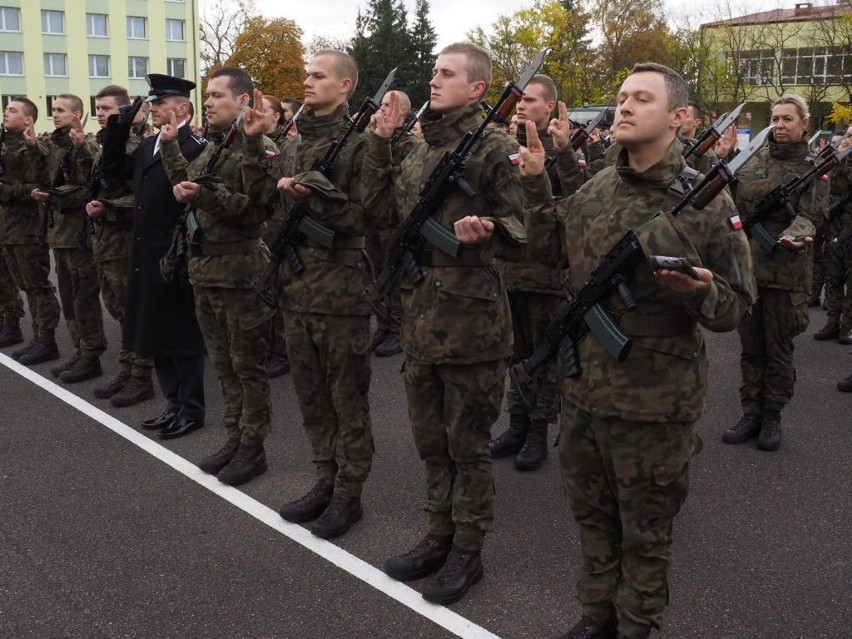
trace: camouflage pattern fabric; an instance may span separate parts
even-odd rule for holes
[[[334,487],[334,494],[358,497],[370,471],[374,449],[368,397],[371,375],[369,348],[371,341],[369,317],[287,312],[285,316],[287,352],[296,393],[306,433],[311,444],[313,461],[318,480]]]
[[[811,246],[812,254],[812,279],[810,291],[811,297],[819,297],[827,283],[827,275],[826,270],[827,266],[825,253],[826,249],[826,240],[825,231],[828,230],[824,227],[818,230],[814,238],[813,246]]]
[[[130,267],[129,257],[123,260],[117,259],[108,261],[97,264],[99,285],[104,306],[112,317],[120,324],[124,322],[124,311],[127,292],[128,271]],[[146,357],[142,357],[122,346],[119,352],[119,361],[122,371],[129,373],[135,377],[146,379],[150,378],[153,366],[153,359]]]
[[[844,329],[852,328],[852,251],[846,249],[841,256],[826,243],[823,250],[825,269],[825,304],[828,320]],[[833,200],[837,200],[852,191],[852,163],[848,159],[832,171],[830,183],[830,193]],[[827,225],[825,236],[827,241],[837,237],[844,237],[852,232],[852,202],[847,202],[840,211],[836,211]]]
[[[2,246],[6,263],[18,289],[25,292],[32,319],[32,333],[34,338],[53,339],[60,316],[60,307],[53,284],[49,281],[50,259],[48,248],[33,244],[11,244]]]
[[[98,281],[97,269],[90,251],[83,252],[76,248],[54,248],[53,250],[61,308],[77,355],[87,358],[99,357],[106,349],[106,340],[103,327],[103,316],[99,295],[100,291]]]
[[[488,446],[491,425],[498,418],[507,364],[502,360],[466,365],[424,363],[406,355],[404,377],[413,436],[426,473],[428,532],[435,535],[453,535],[453,545],[468,550],[481,550],[485,535],[493,529],[494,484],[492,474],[492,460]]]
[[[14,279],[5,258],[0,254],[0,318],[9,324],[18,324],[20,318],[24,316],[23,302]]]

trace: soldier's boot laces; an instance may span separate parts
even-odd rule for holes
[[[280,509],[279,513],[283,519],[295,523],[302,523],[313,520],[320,516],[328,506],[333,494],[333,486],[319,480],[310,491],[302,497],[286,504]]]
[[[233,459],[240,444],[240,439],[229,439],[222,447],[222,448],[214,453],[203,458],[199,461],[198,466],[203,472],[214,475],[218,475],[221,470]]]
[[[0,330],[0,348],[3,348],[19,344],[23,342],[23,335],[18,322],[9,321],[7,320]]]
[[[757,448],[764,451],[775,451],[779,449],[781,445],[781,422],[780,417],[764,417],[758,438]]]
[[[153,398],[155,395],[152,381],[150,377],[144,378],[131,375],[129,379],[123,387],[110,398],[110,403],[116,407],[128,407]]]
[[[761,417],[756,415],[743,415],[741,419],[735,425],[724,431],[722,438],[723,442],[730,444],[741,444],[759,435],[761,427]]]
[[[524,445],[516,457],[514,465],[517,470],[524,471],[529,471],[537,469],[541,467],[548,454],[547,447],[548,423],[544,420],[532,420]]]
[[[442,536],[427,534],[416,546],[406,553],[387,559],[384,565],[384,572],[398,581],[410,581],[423,578],[440,569],[444,564],[452,548],[452,535]]]
[[[504,432],[494,439],[489,442],[489,448],[492,458],[500,458],[516,454],[521,450],[525,442],[530,426],[530,419],[528,415],[522,414],[511,414],[508,427]]]
[[[582,616],[580,620],[569,630],[567,634],[561,636],[559,639],[617,639],[617,619],[614,615],[603,620],[596,620],[586,616]]]
[[[97,387],[93,391],[94,397],[101,399],[108,399],[123,389],[125,385],[130,379],[130,375],[129,371],[121,371],[112,379],[105,384]]]
[[[362,518],[363,514],[360,497],[356,496],[352,497],[334,494],[326,509],[314,523],[311,528],[312,534],[324,539],[332,539],[343,535],[356,523]]]
[[[399,336],[395,333],[391,332],[384,340],[375,347],[374,352],[377,357],[390,357],[402,352],[402,347]]]
[[[483,576],[484,572],[481,560],[481,553],[477,550],[466,550],[453,546],[448,557],[441,569],[424,583],[423,598],[430,602],[442,605],[448,605],[462,599],[472,585],[476,584]]]
[[[231,461],[221,469],[217,476],[220,482],[233,486],[240,485],[245,483],[267,471],[268,467],[263,444],[248,444],[241,442]]]
[[[17,360],[24,365],[31,365],[59,359],[60,358],[58,347],[54,339],[50,338],[39,338],[34,341],[33,346],[25,351]]]
[[[286,354],[276,353],[272,353],[269,358],[268,363],[268,376],[270,379],[285,375],[290,372],[290,366],[288,358]]]
[[[60,373],[59,378],[63,383],[78,383],[102,375],[102,370],[99,357],[81,357],[70,367]]]
[[[829,321],[824,327],[814,333],[813,338],[816,340],[823,341],[837,338],[840,334],[840,329],[837,323]]]
[[[74,354],[71,358],[54,366],[50,367],[50,372],[53,377],[57,378],[65,371],[69,369],[76,364],[80,357],[78,354]]]

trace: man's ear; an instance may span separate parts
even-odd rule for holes
[[[689,116],[687,107],[678,107],[672,111],[671,118],[670,128],[679,129],[685,123]]]

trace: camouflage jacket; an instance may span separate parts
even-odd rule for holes
[[[339,156],[329,181],[322,179],[311,167],[324,156],[334,139],[342,135],[349,125],[348,106],[344,104],[329,115],[317,116],[305,109],[298,122],[300,136],[296,142],[288,146],[282,160],[282,175],[319,186],[309,198],[303,201],[313,219],[334,232],[337,237],[344,238],[356,244],[366,234],[368,209],[361,204],[361,173],[366,144],[365,136],[353,133]],[[362,293],[371,281],[372,273],[363,248],[325,248],[302,236],[297,250],[306,270],[299,276],[294,273],[288,260],[282,263],[281,276],[284,292],[282,303],[284,308],[292,311],[347,316],[370,316],[369,306]],[[289,215],[296,202],[285,198],[285,215]]]
[[[774,188],[810,170],[813,160],[806,141],[782,144],[775,142],[770,133],[769,143],[740,171],[735,202],[741,213],[748,213],[760,199]],[[767,254],[755,240],[750,239],[757,285],[807,294],[810,289],[812,274],[812,248],[808,246],[801,250],[790,250],[779,246],[772,255]],[[826,220],[829,198],[829,185],[827,179],[817,178],[793,195],[792,203],[797,216],[791,220],[784,209],[770,212],[764,219],[764,227],[774,236],[788,235],[796,237],[813,236]]]
[[[508,299],[494,259],[506,252],[516,252],[526,237],[519,217],[523,208],[523,194],[518,172],[509,156],[517,152],[517,142],[505,133],[492,130],[479,141],[467,163],[464,177],[478,194],[469,200],[459,189],[452,190],[436,215],[437,221],[450,230],[455,222],[468,215],[476,215],[494,220],[496,230],[491,240],[480,247],[465,247],[462,252],[470,256],[469,265],[422,265],[424,280],[414,288],[403,281],[401,298],[403,306],[402,339],[406,354],[423,362],[438,364],[468,364],[499,360],[509,357],[512,351],[512,328]],[[398,211],[406,217],[413,209],[426,180],[446,152],[454,150],[465,133],[476,128],[482,121],[479,105],[475,104],[445,116],[427,110],[420,120],[426,144],[417,145],[397,169],[392,166],[389,141],[371,134],[369,149],[364,162],[364,184],[366,199],[392,185]],[[440,251],[427,246],[424,250],[443,263]]]
[[[98,153],[97,143],[89,139],[85,140],[80,147],[74,147],[69,135],[70,127],[56,130],[51,135],[49,147],[50,151],[46,164],[47,189],[51,195],[44,205],[48,218],[47,242],[51,248],[78,248],[74,236],[81,228],[86,216],[85,205],[90,199],[90,184],[80,173],[77,160],[80,154],[94,155]]]
[[[269,246],[280,228],[286,214],[286,210],[283,199],[279,198],[274,203],[272,215],[265,224],[263,232],[263,239]],[[290,137],[282,135],[283,125],[267,136],[275,143],[279,150],[279,155],[282,160],[291,145],[296,144],[300,141],[300,136]]]
[[[732,201],[725,191],[700,212],[687,206],[676,219],[669,214],[654,215],[678,201],[667,193],[683,170],[682,146],[675,141],[662,161],[641,174],[629,168],[627,153],[623,148],[614,166],[605,168],[570,197],[554,203],[540,196],[548,190],[543,176],[524,179],[529,207],[526,212],[530,252],[552,264],[567,256],[573,287],[578,291],[609,250],[631,229],[636,229],[646,254],[684,256],[693,264],[713,271],[714,279],[707,293],[685,299],[658,285],[648,264],[642,260],[627,280],[638,307],[628,312],[618,295],[611,295],[603,304],[619,316],[620,329],[634,340],[628,360],[621,364],[609,355],[595,335],[588,334],[577,346],[582,375],[562,380],[564,399],[598,416],[645,422],[693,421],[704,411],[708,388],[708,359],[700,324],[715,332],[734,330],[755,299],[750,253],[745,233],[729,229],[728,218],[736,212]]]
[[[831,172],[830,189],[831,203],[833,204],[848,194],[852,193],[852,160],[847,158]],[[838,236],[842,236],[852,233],[852,197],[841,208],[833,213],[830,218],[826,238],[830,239]]]
[[[718,159],[714,151],[711,149],[701,156],[691,155],[687,160],[687,165],[691,168],[697,171],[702,175],[707,175],[712,167],[717,163]],[[619,144],[614,143],[607,148],[605,155],[599,158],[589,165],[587,170],[590,175],[594,175],[607,166],[614,164],[622,148]],[[682,152],[685,145],[695,142],[695,140],[678,135],[677,140],[681,146]]]
[[[260,241],[263,224],[271,214],[273,200],[277,198],[276,185],[270,169],[277,162],[278,151],[273,142],[264,136],[245,137],[240,130],[229,147],[222,148],[223,134],[215,132],[210,134],[210,142],[196,159],[189,163],[181,153],[177,138],[161,142],[160,150],[165,171],[172,185],[185,180],[196,181],[202,186],[192,205],[203,236],[202,255],[191,255],[188,261],[188,270],[191,283],[196,286],[234,288],[251,288],[254,277],[263,271],[269,260],[268,248]],[[210,175],[202,176],[210,160],[221,147],[221,153]]]
[[[364,193],[364,205],[371,210],[371,227],[376,230],[385,230],[399,228],[401,214],[397,209],[396,199],[392,187],[388,184],[386,190]],[[409,133],[403,135],[391,150],[391,162],[394,172],[399,173],[402,162],[412,150],[424,143],[413,134]],[[400,131],[398,129],[394,131],[394,136]]]
[[[31,197],[32,190],[38,186],[45,186],[39,183],[39,167],[44,165],[49,151],[48,146],[39,139],[33,148],[26,145],[23,132],[7,131],[0,155],[6,172],[0,178],[0,244],[35,244],[41,232],[41,218],[38,205]]]

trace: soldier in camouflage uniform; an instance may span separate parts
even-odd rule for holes
[[[71,359],[52,368],[51,374],[66,383],[80,382],[102,374],[100,356],[106,349],[97,271],[89,237],[81,248],[74,238],[83,224],[86,216],[85,206],[90,197],[90,183],[79,172],[76,159],[82,154],[92,156],[98,152],[97,144],[87,138],[81,124],[83,106],[79,96],[63,94],[56,97],[53,104],[53,119],[56,130],[51,134],[50,153],[45,166],[47,190],[35,189],[32,194],[33,199],[44,204],[46,233],[48,244],[53,251],[61,306],[75,351]]]
[[[408,553],[388,559],[383,570],[393,578],[407,582],[439,571],[424,583],[423,595],[428,601],[446,605],[460,599],[483,575],[481,552],[486,534],[493,529],[493,481],[491,456],[488,446],[490,428],[499,415],[507,361],[512,352],[512,328],[509,301],[494,258],[505,257],[525,239],[519,218],[524,204],[518,171],[511,160],[518,146],[509,135],[493,129],[474,146],[464,176],[478,195],[468,199],[460,189],[451,190],[435,218],[444,226],[453,228],[465,247],[457,260],[428,245],[417,256],[425,278],[416,287],[402,281],[404,378],[413,436],[426,471],[428,535]],[[478,127],[482,118],[479,102],[492,81],[490,53],[470,43],[449,45],[439,53],[432,76],[430,106],[420,120],[426,144],[417,146],[396,169],[392,163],[389,139],[396,124],[395,109],[374,115],[375,130],[364,165],[365,201],[367,205],[386,188],[393,188],[398,210],[403,216],[412,210],[422,186],[444,154],[456,148],[465,133]],[[482,233],[471,238],[471,228]]]
[[[98,199],[90,201],[85,208],[91,221],[86,226],[92,230],[91,240],[104,305],[112,317],[121,324],[124,320],[130,257],[133,241],[133,217],[135,205],[131,179],[115,183],[105,180],[97,168],[101,155],[88,155],[91,148],[87,145],[78,148],[77,157],[81,172],[93,183],[98,180]],[[152,378],[153,360],[148,357],[142,357],[122,346],[119,352],[120,369],[116,377],[104,385],[94,389],[95,396],[101,399],[109,399],[113,406],[124,408],[154,397]],[[95,137],[102,146],[109,116],[118,114],[121,106],[131,104],[127,90],[118,86],[110,85],[101,90],[95,98],[96,113],[101,129]],[[131,155],[139,145],[141,124],[137,124],[127,143],[126,154]],[[143,117],[141,111],[136,117],[140,123]]]
[[[673,520],[687,496],[690,461],[699,444],[694,424],[704,411],[708,390],[708,355],[699,325],[716,332],[733,330],[752,304],[754,291],[749,250],[744,233],[730,230],[726,219],[737,211],[725,191],[701,211],[686,207],[677,218],[655,213],[668,210],[683,196],[684,151],[675,134],[686,116],[687,86],[680,76],[664,66],[648,63],[636,65],[619,90],[614,131],[621,147],[618,158],[570,197],[554,205],[543,169],[544,151],[530,126],[531,147],[520,152],[527,208],[528,251],[555,266],[567,257],[573,287],[578,290],[612,247],[629,229],[635,229],[646,254],[684,256],[697,267],[698,281],[670,269],[653,272],[642,261],[626,279],[638,306],[630,312],[616,293],[603,304],[619,316],[620,329],[634,340],[631,354],[623,364],[611,357],[593,333],[575,345],[582,374],[562,380],[562,409],[559,445],[563,485],[580,534],[583,559],[578,587],[583,617],[564,637],[570,639],[645,639],[660,623],[669,596],[667,576],[671,549]]]
[[[295,274],[291,260],[284,260],[281,269],[287,347],[297,399],[312,452],[318,482],[306,495],[281,507],[280,515],[290,522],[314,522],[310,531],[323,538],[335,538],[347,532],[362,516],[361,493],[371,467],[374,450],[368,395],[371,376],[370,353],[370,309],[362,295],[372,276],[364,250],[368,210],[361,202],[361,170],[365,149],[364,135],[353,134],[337,159],[332,175],[327,178],[310,169],[349,125],[348,100],[357,83],[358,73],[354,60],[344,53],[328,50],[317,52],[309,62],[305,84],[305,110],[299,120],[300,139],[286,149],[278,188],[286,197],[287,216],[299,205],[308,207],[308,216],[335,233],[333,248],[325,248],[307,236],[300,237],[296,249],[305,271]]]
[[[825,237],[826,241],[823,246],[825,271],[825,305],[827,312],[827,324],[814,334],[814,339],[821,340],[835,339],[842,344],[852,344],[852,276],[850,252],[844,249],[841,254],[831,246],[830,241],[835,238],[841,238],[852,232],[852,201],[848,200],[837,210],[832,212],[826,226]],[[848,158],[832,171],[830,182],[830,194],[833,203],[852,192],[852,162]]]
[[[4,172],[0,177],[0,263],[3,294],[2,310],[4,323],[0,332],[0,347],[12,346],[23,341],[18,319],[24,314],[18,290],[26,294],[32,319],[32,341],[11,354],[18,361],[32,349],[38,350],[23,362],[29,364],[58,357],[54,333],[59,320],[59,306],[53,286],[49,280],[50,260],[48,246],[39,243],[40,217],[38,206],[29,195],[37,185],[38,165],[42,165],[48,152],[47,145],[36,137],[33,127],[38,115],[36,104],[24,97],[14,97],[6,108],[4,116],[5,131],[1,155]]]
[[[255,95],[257,110],[246,107],[254,90],[250,76],[240,68],[224,67],[210,74],[204,103],[212,141],[191,164],[180,154],[175,120],[161,129],[161,150],[165,172],[174,186],[175,197],[179,203],[191,203],[198,228],[193,230],[192,217],[187,219],[188,270],[194,293],[197,318],[223,394],[224,424],[229,438],[219,451],[199,461],[199,467],[229,485],[241,485],[268,469],[263,443],[271,426],[270,391],[266,367],[268,323],[272,313],[252,288],[252,280],[268,265],[269,253],[261,238],[263,225],[271,214],[273,198],[277,197],[271,168],[279,153],[273,142],[262,135],[264,107],[260,91]],[[244,109],[246,113],[242,131],[232,131],[233,123]],[[212,157],[219,157],[215,165],[210,167]]]
[[[750,240],[759,297],[751,312],[738,329],[742,348],[740,361],[743,380],[740,390],[743,417],[723,434],[723,441],[730,444],[741,444],[756,436],[759,450],[776,451],[781,445],[781,410],[793,397],[795,371],[793,359],[794,337],[804,331],[809,323],[808,302],[813,265],[810,242],[825,220],[829,197],[828,177],[822,176],[794,194],[791,203],[797,216],[791,220],[785,208],[769,212],[764,221],[765,229],[780,239],[773,255],[767,254],[754,238]],[[809,170],[816,159],[810,154],[806,138],[808,115],[806,102],[800,96],[784,95],[773,104],[771,122],[776,126],[767,144],[739,175],[736,202],[740,212],[747,212],[765,195],[777,186]]]
[[[373,204],[372,224],[366,236],[366,250],[376,273],[380,273],[384,266],[399,223],[399,216],[393,194],[387,189],[383,201]],[[379,357],[389,357],[401,352],[400,333],[402,309],[399,291],[395,289],[389,296],[389,318],[377,318],[378,328],[372,343],[372,350]],[[412,133],[401,133],[406,117],[411,111],[410,100],[406,94],[400,91],[388,91],[383,99],[381,109],[387,114],[393,95],[398,99],[400,106],[396,128],[391,138],[396,141],[392,147],[392,164],[398,167],[402,161],[420,141]],[[376,212],[377,208],[384,209]]]

